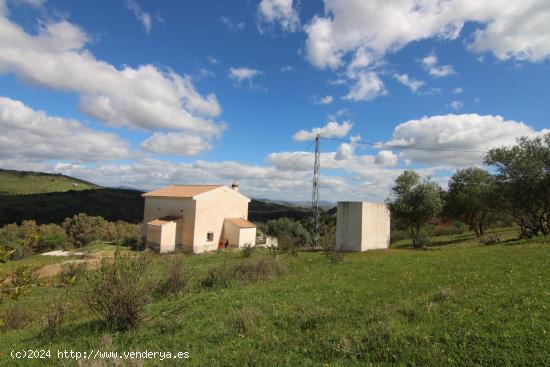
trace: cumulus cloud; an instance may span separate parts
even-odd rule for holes
[[[221,16],[220,19],[221,22],[225,25],[227,29],[231,31],[240,30],[244,29],[245,24],[243,23],[245,22],[235,22],[231,20],[231,19],[225,16]]]
[[[246,67],[241,67],[239,68],[230,68],[229,71],[229,77],[233,80],[240,83],[244,81],[249,81],[264,73],[260,70]]]
[[[166,133],[162,132],[157,132],[141,143],[141,147],[146,150],[154,153],[178,156],[195,156],[212,149],[211,141],[201,136],[193,135],[183,132],[170,132]]]
[[[457,111],[462,108],[463,104],[463,102],[457,100],[453,100],[449,105],[450,108],[456,111]]]
[[[383,95],[387,95],[387,91],[383,82],[375,72],[371,71],[363,71],[358,73],[354,76],[355,82],[348,94],[342,98],[346,100],[361,101],[369,101],[379,96]]]
[[[375,158],[375,163],[384,166],[394,166],[398,163],[398,158],[396,154],[389,150],[383,150],[379,151]]]
[[[67,159],[75,161],[93,161],[112,160],[128,158],[130,154],[127,141],[112,133],[92,129],[76,120],[48,116],[45,112],[32,109],[19,101],[4,97],[0,97],[0,158],[6,158],[31,161],[35,160],[60,159]]]
[[[514,145],[516,137],[527,136],[533,136],[550,130],[536,131],[524,123],[512,120],[505,120],[502,116],[494,115],[462,114],[450,114],[426,117],[401,123],[394,129],[393,138],[388,144],[392,145],[424,147],[438,149],[451,150],[453,151],[423,150],[405,149],[401,151],[400,158],[414,162],[424,163],[432,165],[445,165],[455,167],[460,167],[481,164],[484,152],[491,148],[506,145]]]
[[[0,74],[12,73],[23,80],[47,87],[77,93],[80,97],[79,107],[80,111],[110,125],[149,129],[160,128],[183,129],[205,136],[218,134],[222,128],[211,119],[220,114],[221,108],[214,94],[203,96],[196,90],[189,77],[182,76],[169,69],[160,69],[152,65],[143,65],[136,67],[126,66],[119,68],[98,59],[86,48],[89,39],[88,35],[75,25],[65,20],[41,24],[36,36],[28,33],[0,12]]]
[[[306,50],[309,60],[315,65],[321,68],[335,68],[341,65],[346,54],[352,54],[352,59],[365,54],[374,59],[384,56],[387,52],[396,52],[411,42],[435,37],[445,40],[453,40],[458,38],[465,22],[477,22],[474,38],[469,47],[476,52],[490,51],[499,59],[515,58],[532,61],[540,61],[550,56],[550,27],[547,20],[550,14],[550,3],[545,0],[527,0],[520,2],[513,0],[500,0],[483,2],[468,0],[447,1],[427,0],[420,2],[412,0],[401,0],[390,2],[371,0],[352,0],[348,1],[324,0],[325,16],[316,16],[304,27],[307,33]]]
[[[150,14],[146,12],[143,11],[139,3],[138,3],[134,0],[126,0],[126,6],[129,10],[133,12],[136,18],[141,22],[144,27],[147,34],[149,34],[151,30],[152,26],[152,18]]]
[[[513,59],[534,62],[545,60],[550,57],[550,24],[547,20],[550,16],[550,3],[546,0],[527,0],[519,2],[515,0],[502,0],[488,1],[460,0],[449,1],[431,0],[418,1],[414,0],[381,1],[377,0],[352,0],[346,1],[324,0],[324,14],[313,18],[304,28],[307,35],[305,47],[305,55],[312,64],[321,69],[329,68],[334,70],[344,67],[372,72],[379,62],[388,54],[397,52],[412,42],[433,38],[445,41],[458,39],[466,22],[471,22],[474,27],[473,37],[466,43],[468,48],[475,52],[489,52],[501,60]],[[438,77],[449,75],[453,72],[451,65],[438,66],[432,62],[436,60],[435,55],[424,60],[432,64],[428,71],[431,75]],[[356,83],[352,92],[360,89],[361,83]],[[374,97],[381,95],[373,92]],[[349,96],[358,94],[350,92]]]
[[[275,24],[279,24],[284,31],[294,32],[299,28],[300,22],[297,9],[295,7],[292,0],[263,0],[258,4],[259,27],[260,31],[263,31],[263,27],[267,24],[272,26]]]
[[[451,90],[453,91],[450,91],[454,94],[461,94],[463,92],[463,88],[461,87],[457,87]]]
[[[443,77],[454,74],[454,70],[451,65],[438,65],[438,57],[433,53],[424,57],[421,61],[423,67],[431,76],[438,77]]]
[[[421,87],[425,84],[423,81],[414,79],[409,77],[407,74],[394,74],[394,78],[400,83],[407,87],[414,93],[416,93],[420,87]]]
[[[333,101],[333,97],[330,95],[328,95],[323,97],[318,100],[315,101],[315,104],[322,105],[328,105],[332,103]]]
[[[315,128],[309,131],[305,130],[301,130],[294,134],[293,139],[297,141],[305,141],[314,139],[316,135],[320,135],[323,137],[328,138],[343,137],[348,135],[353,125],[349,121],[345,121],[341,124],[335,121],[331,121],[324,126]]]

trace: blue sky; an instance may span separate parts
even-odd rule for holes
[[[318,1],[269,0],[164,2],[147,0],[110,1],[0,0],[0,167],[65,173],[110,186],[122,185],[148,189],[170,184],[241,182],[242,191],[252,196],[291,200],[309,199],[312,166],[311,141],[315,133],[341,141],[322,140],[322,198],[328,200],[384,200],[395,176],[411,167],[443,184],[457,168],[481,164],[481,153],[465,153],[513,143],[516,137],[549,132],[550,68],[550,3],[544,0],[497,0],[484,5],[472,0]],[[364,146],[359,141],[456,150],[438,152]]]

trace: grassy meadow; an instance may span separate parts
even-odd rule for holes
[[[272,256],[265,250],[257,249],[250,259],[243,259],[238,251],[190,256],[181,254],[157,255],[151,257],[151,278],[162,279],[168,264],[181,257],[188,284],[184,292],[156,299],[146,307],[143,322],[136,328],[125,332],[107,333],[82,302],[80,282],[72,286],[56,286],[55,277],[50,280],[53,285],[36,287],[16,301],[8,300],[0,305],[0,313],[16,303],[28,313],[28,321],[18,329],[2,331],[0,335],[0,365],[77,365],[77,361],[41,360],[14,361],[8,355],[12,349],[48,348],[55,354],[57,349],[120,351],[187,351],[191,356],[183,364],[196,366],[237,365],[264,366],[287,365],[307,366],[400,365],[439,366],[506,366],[549,365],[550,356],[550,239],[542,237],[518,241],[510,240],[494,245],[480,245],[470,236],[437,237],[429,250],[411,250],[398,243],[390,250],[348,254],[337,265],[330,265],[322,253],[300,252],[297,257],[278,255],[287,270],[286,274],[267,280],[252,282],[234,282],[227,288],[210,290],[200,286],[209,268],[254,261]],[[44,312],[51,300],[62,300],[69,309],[59,336],[46,343],[41,335]],[[149,360],[128,365],[170,365],[178,362]],[[89,251],[113,249],[109,246],[95,244]],[[80,365],[109,365],[98,361],[80,361]],[[43,261],[39,255],[26,261]]]
[[[33,172],[6,170],[0,169],[0,195],[27,195],[54,192],[63,192],[71,190],[79,191],[81,190],[96,189],[100,187],[89,182],[58,174],[52,174],[37,172]]]

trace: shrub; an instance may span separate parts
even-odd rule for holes
[[[241,256],[244,258],[250,258],[253,253],[255,249],[255,247],[250,244],[245,244],[241,250]]]
[[[206,277],[201,282],[201,287],[208,289],[216,289],[229,287],[233,281],[242,282],[246,282],[271,279],[276,276],[286,273],[286,268],[277,258],[268,258],[252,261],[246,261],[231,267],[214,267],[209,269]]]
[[[498,244],[500,241],[500,236],[497,234],[493,233],[489,233],[482,236],[479,239],[480,244],[485,245],[491,245]]]
[[[247,282],[248,281],[254,281],[270,279],[285,272],[286,270],[277,259],[270,258],[254,261],[243,262],[234,267],[232,274],[234,280]]]
[[[38,268],[26,265],[24,266],[18,266],[15,270],[12,275],[11,283],[13,287],[24,287],[32,284],[36,282],[38,278],[37,269]]]
[[[208,272],[205,278],[201,280],[200,284],[202,288],[213,290],[214,289],[226,288],[230,286],[232,276],[231,275],[231,269],[224,266],[222,267],[215,267],[208,269]]]
[[[39,232],[40,238],[39,238],[37,251],[41,252],[46,251],[57,249],[66,249],[69,242],[68,237],[64,229],[60,226],[56,224],[50,224],[46,225],[39,226]]]
[[[12,305],[5,309],[3,313],[0,316],[0,330],[6,331],[9,330],[19,329],[24,327],[30,322],[31,318],[28,312],[17,303],[13,303]]]
[[[280,251],[284,253],[288,253],[293,256],[297,256],[298,254],[298,249],[295,237],[290,234],[286,233],[282,233],[277,237],[278,241],[278,247]]]
[[[183,262],[181,258],[177,258],[170,263],[168,269],[166,276],[161,279],[157,284],[154,292],[156,296],[162,296],[179,293],[185,289],[187,285],[187,278],[183,269]]]
[[[88,216],[88,215],[81,213],[70,218],[66,218],[63,225],[68,237],[75,247],[82,247],[95,240],[106,240],[106,230],[107,222],[101,217]]]
[[[59,335],[60,334],[60,330],[65,320],[65,315],[66,311],[65,307],[61,301],[57,301],[59,302],[53,303],[49,302],[46,312],[45,320],[43,329],[42,334],[46,340],[50,340]]]
[[[7,246],[0,245],[0,263],[4,263],[10,260],[11,257],[14,252],[14,250],[11,250],[6,247]]]
[[[86,269],[86,263],[83,261],[70,261],[62,264],[61,266],[61,270],[59,274],[59,280],[60,284],[70,285],[74,285],[81,278],[84,273]]]
[[[307,231],[300,222],[287,218],[280,218],[276,220],[271,220],[267,222],[267,233],[268,235],[277,237],[280,240],[281,235],[286,235],[293,238],[294,245],[298,247],[307,245],[310,241],[310,237]]]
[[[97,271],[87,273],[87,281],[84,288],[84,299],[88,306],[98,317],[110,331],[123,331],[136,326],[141,321],[143,308],[150,301],[150,286],[147,281],[149,264],[148,259],[143,256],[134,257],[115,254],[114,260],[104,259]]]

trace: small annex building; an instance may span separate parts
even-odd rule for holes
[[[362,202],[337,202],[337,224],[336,243],[338,251],[349,252],[359,252],[374,249],[385,249],[389,247],[390,239],[390,212],[386,205],[382,203]]]
[[[220,241],[227,241],[231,247],[255,246],[256,238],[256,225],[248,221],[248,207],[250,199],[238,192],[238,185],[234,182],[230,187],[223,185],[174,185],[142,194],[145,200],[144,217],[142,232],[148,247],[155,249],[161,252],[169,252],[179,249],[196,253],[216,250]]]

